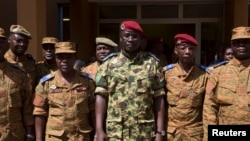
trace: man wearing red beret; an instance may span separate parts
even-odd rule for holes
[[[125,21],[121,23],[120,30],[120,43],[121,51],[115,55],[108,57],[98,69],[95,80],[97,86],[95,91],[96,95],[96,141],[102,141],[108,138],[109,141],[127,140],[132,141],[142,140],[145,141],[152,141],[153,137],[157,141],[162,141],[165,134],[164,125],[165,104],[164,103],[165,96],[164,85],[164,79],[162,73],[162,68],[159,64],[159,60],[150,53],[143,52],[144,46],[142,42],[144,34],[142,29],[138,23],[134,21]],[[103,127],[104,116],[107,111],[106,128],[106,133],[104,132]]]
[[[166,139],[170,141],[174,140],[189,141],[201,141],[203,136],[202,115],[202,110],[203,102],[205,91],[205,85],[207,77],[206,72],[199,66],[195,64],[195,56],[198,44],[198,42],[191,36],[187,34],[177,34],[174,38],[175,43],[175,47],[174,52],[178,57],[177,63],[168,65],[163,68],[165,78],[167,94],[167,122],[166,126],[167,134]]]

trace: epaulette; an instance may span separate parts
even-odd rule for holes
[[[148,55],[152,57],[158,61],[159,63],[160,61],[152,52],[148,52]]]
[[[168,70],[174,68],[174,64],[171,64],[167,65],[164,67],[163,68],[163,72]]]
[[[31,54],[25,54],[28,59],[33,61],[36,62],[36,61]]]
[[[26,70],[22,67],[17,64],[17,63],[13,64],[12,65],[12,66],[24,72],[26,72]]]
[[[199,65],[199,68],[204,71],[207,71],[207,67],[203,65]]]
[[[224,65],[228,63],[227,61],[223,61],[218,63],[217,63],[210,66],[208,66],[206,71],[209,73],[211,73],[213,69],[214,69],[222,65]]]
[[[117,53],[112,53],[110,54],[103,59],[102,58],[102,62],[105,62],[106,60],[115,56],[117,56]]]
[[[81,71],[80,75],[86,77],[90,79],[94,79],[92,75],[88,73],[82,72]]]
[[[54,77],[54,74],[50,73],[51,74],[48,74],[44,76],[40,79],[39,83],[43,83],[50,79]]]

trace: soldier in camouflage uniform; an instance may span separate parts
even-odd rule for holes
[[[203,114],[204,134],[204,140],[207,140],[208,134],[208,125],[221,125],[225,124],[229,125],[238,124],[250,124],[250,62],[250,27],[237,27],[232,30],[231,46],[232,46],[234,57],[227,64],[220,67],[215,68],[209,77],[206,87],[206,93],[205,97]]]
[[[114,52],[115,51],[115,47],[119,46],[114,42],[108,38],[102,37],[97,37],[96,40],[96,57],[97,61],[94,62],[87,66],[82,69],[82,71],[87,73],[91,74],[94,79],[96,74],[98,68],[102,62],[102,60],[110,54]]]
[[[170,64],[164,67],[163,69],[165,76],[167,95],[167,129],[167,135],[166,139],[169,141],[201,141],[203,136],[202,115],[202,111],[203,101],[205,93],[205,84],[207,79],[207,75],[205,71],[203,66],[195,64],[195,56],[198,44],[198,42],[191,36],[187,34],[178,34],[174,36],[175,43],[175,47],[174,52],[178,57],[178,62],[174,64]]]
[[[25,53],[27,50],[29,43],[30,38],[31,40],[31,35],[23,26],[19,25],[11,25],[10,30],[10,35],[8,40],[10,48],[5,54],[4,58],[5,57],[7,61],[14,65],[15,65],[26,72],[27,72],[31,80],[31,83],[33,87],[33,90],[34,92],[36,75],[35,68],[35,61],[31,55],[29,54],[25,54]]]
[[[58,41],[58,39],[54,37],[44,37],[42,40],[42,52],[44,59],[45,60],[37,62],[35,68],[36,66],[36,83],[37,85],[39,81],[43,76],[48,74],[57,70],[58,67],[57,67],[55,59],[55,45]]]
[[[93,129],[90,124],[93,123],[89,119],[94,119],[94,102],[93,95],[95,88],[95,84],[93,80],[89,78],[88,74],[80,72],[74,69],[73,66],[76,59],[76,55],[75,44],[71,42],[58,42],[55,46],[56,61],[58,68],[58,70],[47,75],[41,78],[35,92],[35,98],[33,102],[35,106],[33,113],[35,115],[36,141],[43,141],[44,132],[46,129],[46,141],[89,141],[90,139],[89,134]]]
[[[164,140],[162,136],[165,133],[164,128],[164,120],[165,106],[164,102],[165,94],[163,86],[164,86],[164,80],[161,67],[160,66],[157,58],[151,54],[141,51],[141,42],[143,31],[138,23],[134,21],[125,21],[121,23],[120,34],[120,40],[121,52],[107,58],[105,62],[99,67],[95,79],[97,87],[95,91],[96,95],[96,141],[102,141],[107,138],[111,141],[135,141],[137,140],[150,141],[155,137],[156,141]],[[103,126],[104,116],[107,111],[106,128],[107,132],[104,134]]]
[[[0,27],[0,79],[1,77],[0,86],[0,141],[32,141],[35,139],[34,132],[34,120],[32,114],[33,107],[32,104],[32,96],[30,82],[28,78],[27,74],[14,65],[9,63],[5,60],[4,55],[8,49],[8,45],[6,37],[4,35],[4,30]]]

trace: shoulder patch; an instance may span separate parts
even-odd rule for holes
[[[174,68],[174,64],[171,64],[167,65],[164,67],[163,68],[163,72],[171,69]]]
[[[148,52],[148,55],[152,57],[158,61],[159,63],[160,61],[152,52]]]
[[[20,66],[16,63],[11,65],[13,66],[13,67],[18,69],[24,72],[26,72],[26,70],[22,67]]]
[[[214,69],[220,66],[224,65],[228,63],[227,61],[223,61],[218,63],[217,63],[210,66],[208,66],[206,71],[209,73],[211,73],[213,70]]]
[[[48,74],[44,76],[40,79],[39,83],[43,83],[50,79],[54,77],[54,74],[50,73],[51,74]]]
[[[88,78],[93,80],[94,79],[92,75],[88,73],[82,72],[81,71],[80,75]]]
[[[111,57],[117,56],[118,53],[112,53],[110,54],[103,59],[102,62],[104,62],[108,59],[113,58]]]
[[[207,67],[203,65],[199,65],[199,68],[204,71],[207,71]]]

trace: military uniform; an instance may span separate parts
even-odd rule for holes
[[[36,75],[35,68],[35,59],[31,56],[33,55],[27,54],[20,56],[15,55],[13,51],[10,48],[5,54],[4,56],[7,61],[12,64],[18,67],[27,73],[28,73],[29,78],[31,79],[31,83],[33,87],[32,89],[34,90],[35,84]],[[29,32],[23,27],[19,25],[11,25],[10,29],[10,33],[13,34],[18,34],[23,36],[28,39],[31,39],[31,36]]]
[[[34,125],[34,122],[32,112],[33,108],[32,104],[32,100],[33,96],[32,97],[30,82],[27,76],[28,75],[15,66],[10,64],[7,62],[2,62],[4,63],[0,63],[0,79],[1,77],[0,86],[0,140],[3,141],[23,141],[25,136],[25,130],[24,126],[27,126]]]
[[[195,140],[197,141],[202,139],[203,135],[202,116],[202,110],[204,95],[205,93],[206,73],[203,69],[202,71],[199,66],[193,66],[187,74],[183,73],[182,69],[178,63],[174,63],[176,64],[171,64],[165,67],[164,68],[166,84],[167,93],[167,97],[168,111],[166,115],[168,115],[166,120],[167,122],[167,140],[180,140],[184,141]]]
[[[35,66],[36,73],[37,77],[36,75],[38,81],[44,76],[53,72],[57,70],[58,68],[56,64],[51,65],[46,62],[48,61],[44,60],[42,61],[37,62]]]
[[[35,67],[35,62],[36,62],[30,54],[28,54],[21,56],[17,56],[9,49],[5,54],[4,56],[8,62],[19,67],[28,74],[29,78],[31,79],[31,83],[34,89],[35,85],[36,74]]]
[[[214,69],[210,75],[206,87],[206,92],[203,109],[204,138],[204,141],[208,140],[208,125],[249,125],[250,123],[250,69],[250,63],[249,52],[246,48],[250,47],[249,40],[250,42],[250,27],[237,27],[232,30],[231,44],[234,54],[234,58],[232,59],[226,64]],[[242,49],[238,50],[239,48],[243,48],[243,52]]]
[[[90,119],[89,121],[90,114],[94,109],[94,100],[93,95],[95,88],[95,84],[93,80],[89,76],[87,73],[82,73],[75,70],[75,72],[71,79],[70,85],[65,84],[64,80],[59,69],[58,70],[43,77],[36,88],[35,98],[33,102],[35,106],[33,114],[40,116],[47,116],[46,133],[46,141],[66,141],[64,140],[73,141],[90,141],[89,133],[92,131],[92,127],[90,125]],[[55,45],[56,49],[56,53],[76,53],[75,48],[75,44],[70,42],[59,42]]]
[[[207,128],[208,124],[213,125],[220,124],[218,125],[227,124],[250,124],[250,111],[249,113],[250,105],[250,86],[248,81],[250,78],[250,69],[249,65],[250,59],[245,60],[246,64],[242,63],[235,59],[231,59],[229,63],[223,66],[217,68],[213,70],[213,73],[211,73],[207,83],[206,94],[204,106],[204,122],[203,120],[206,140],[207,138]]]
[[[116,140],[127,140],[131,141],[136,140],[141,140],[148,141],[152,139],[155,135],[155,119],[153,111],[153,98],[160,96],[165,95],[163,87],[164,84],[163,79],[162,71],[158,61],[155,57],[147,53],[141,52],[132,61],[128,58],[121,52],[116,55],[117,56],[110,57],[99,67],[95,79],[97,87],[95,93],[103,96],[107,98],[108,100],[106,127],[107,135],[111,141]]]
[[[56,64],[57,63],[51,64],[49,64],[46,60],[45,58],[43,61],[41,61],[37,62],[35,66],[36,74],[36,84],[38,84],[39,80],[44,76],[53,72],[57,70],[58,68]],[[53,37],[44,37],[42,40],[42,46],[46,46],[46,44],[51,44],[53,45],[57,43],[58,41],[59,40]],[[54,57],[53,61],[55,59]]]
[[[92,77],[93,78],[95,78],[96,73],[98,68],[100,65],[101,64],[97,61],[94,62],[87,66],[82,69],[82,73],[83,72],[89,73]]]

